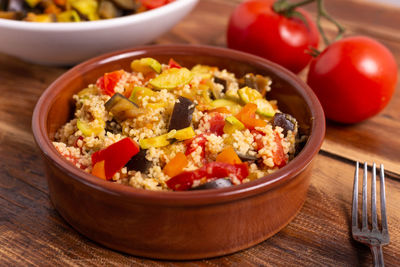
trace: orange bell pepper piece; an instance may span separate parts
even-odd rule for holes
[[[254,129],[256,127],[263,127],[267,125],[267,122],[261,119],[259,119],[255,118],[255,113],[257,109],[257,105],[253,103],[247,103],[235,117],[244,124],[246,128],[250,129]]]
[[[163,172],[167,175],[171,177],[173,177],[177,175],[182,172],[185,167],[187,166],[188,162],[188,161],[184,153],[180,152],[178,153],[177,153],[175,157],[170,160],[165,166],[163,170]]]
[[[93,166],[91,174],[100,178],[106,180],[105,169],[105,161],[103,160],[98,162]]]
[[[227,146],[222,152],[217,155],[216,160],[218,162],[222,162],[232,164],[237,164],[242,163],[242,162],[236,153],[232,146]]]

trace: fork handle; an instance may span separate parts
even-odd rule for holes
[[[373,257],[373,266],[376,267],[384,267],[384,261],[383,257],[382,246],[380,245],[371,245],[370,247]]]

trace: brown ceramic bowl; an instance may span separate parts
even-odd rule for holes
[[[163,259],[195,259],[218,256],[238,251],[259,243],[276,233],[288,224],[299,211],[305,201],[310,180],[312,163],[319,150],[323,140],[325,131],[325,121],[323,111],[316,97],[310,88],[296,76],[287,70],[273,63],[255,56],[231,50],[213,47],[176,45],[172,46],[152,46],[132,49],[100,56],[76,66],[61,76],[43,93],[36,106],[33,116],[32,126],[35,139],[43,154],[51,201],[63,218],[78,231],[89,238],[107,247],[135,255]],[[143,190],[108,182],[86,173],[75,167],[60,155],[54,147],[51,141],[56,130],[70,119],[73,113],[72,95],[96,80],[103,73],[122,68],[129,70],[131,60],[141,57],[153,57],[165,63],[172,57],[181,64],[190,67],[199,63],[225,68],[240,76],[249,72],[272,76],[274,89],[267,95],[271,99],[277,99],[281,110],[296,117],[302,130],[310,136],[307,143],[298,155],[284,167],[269,176],[244,184],[222,189],[184,192],[158,192]]]

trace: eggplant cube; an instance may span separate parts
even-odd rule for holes
[[[168,131],[175,130],[173,129],[178,130],[189,127],[191,124],[193,114],[195,107],[195,105],[190,99],[180,96],[174,106],[172,114],[169,122],[169,126]]]

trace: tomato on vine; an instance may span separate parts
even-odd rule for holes
[[[297,7],[315,0],[308,0],[295,4],[288,3],[287,0],[250,0],[242,3],[237,7],[231,15],[229,22],[227,34],[227,41],[228,47],[257,55],[265,58],[281,65],[296,73],[300,72],[310,61],[312,57],[307,51],[311,48],[317,49],[319,40],[318,30],[316,25],[311,19],[307,11]]]
[[[309,71],[307,81],[309,85],[317,95],[324,109],[326,117],[337,122],[348,123],[356,123],[364,120],[377,114],[387,105],[393,94],[397,83],[397,64],[391,52],[384,46],[371,38],[359,36],[355,36],[342,39],[329,45],[322,53],[312,60]]]

